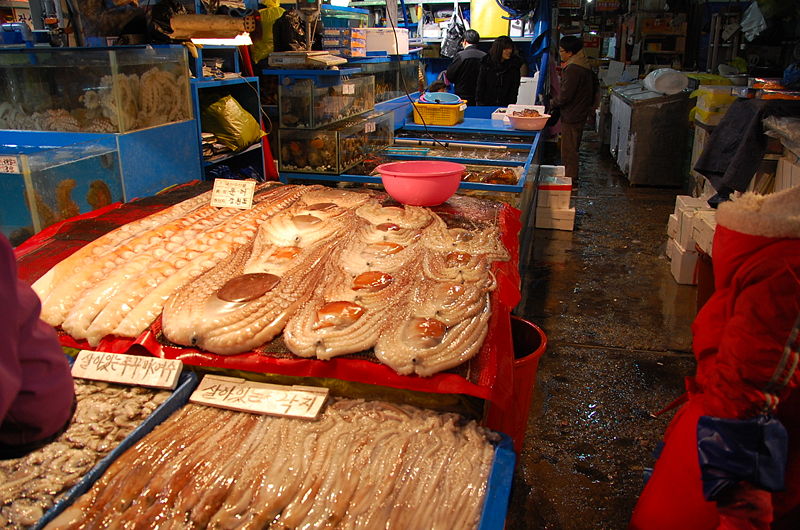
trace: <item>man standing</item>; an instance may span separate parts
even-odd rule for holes
[[[565,176],[575,179],[578,174],[578,155],[583,129],[589,115],[595,106],[595,97],[598,86],[597,78],[593,71],[583,50],[583,44],[580,38],[573,36],[564,36],[559,43],[559,55],[564,65],[561,75],[560,93],[557,100],[557,106],[560,111],[561,127],[561,153],[562,163],[565,167]]]
[[[475,105],[475,98],[478,74],[481,62],[486,53],[478,49],[477,45],[480,40],[480,34],[476,31],[471,29],[466,31],[463,44],[464,49],[457,53],[453,61],[446,71],[446,75],[448,80],[455,85],[455,93],[468,103],[466,105]]]

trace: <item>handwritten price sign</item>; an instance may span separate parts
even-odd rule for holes
[[[130,355],[85,350],[81,350],[74,363],[72,369],[72,377],[109,382],[157,388],[172,389],[176,387],[182,368],[182,361]]]
[[[253,198],[256,182],[253,180],[242,180],[224,179],[216,178],[214,182],[212,193],[211,205],[215,207],[230,207],[242,209],[248,209],[252,208]]]
[[[252,413],[308,419],[313,419],[317,417],[328,396],[328,388],[277,385],[248,381],[239,378],[211,375],[206,375],[190,398],[190,402],[216,407]]]
[[[15,174],[20,173],[19,168],[19,164],[17,156],[0,156],[0,173],[4,173]]]

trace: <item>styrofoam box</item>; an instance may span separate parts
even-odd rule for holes
[[[570,200],[572,188],[572,178],[563,176],[553,176],[542,179],[538,185],[539,194],[538,195],[537,206],[541,208],[564,209],[569,209]]]
[[[565,177],[565,167],[563,166],[541,165],[539,168],[540,178],[544,179],[550,177]]]
[[[779,158],[776,173],[775,184],[774,190],[777,191],[788,189],[795,186],[800,185],[800,163],[794,162],[791,159],[784,157],[780,159]]]
[[[676,241],[674,254],[671,260],[671,272],[677,283],[685,285],[696,285],[695,274],[695,269],[698,256],[697,252],[693,250],[686,250]]]
[[[496,121],[504,121],[507,116],[508,108],[498,108],[493,112],[491,116],[491,120]]]
[[[403,55],[409,53],[409,40],[408,29],[404,28],[366,28],[367,52],[386,52],[391,55]]]
[[[679,245],[684,248],[693,248],[694,244],[694,241],[692,237],[693,233],[693,219],[695,215],[699,210],[691,209],[685,209],[681,212],[678,236],[676,239]]]
[[[669,238],[674,239],[678,237],[679,229],[679,217],[675,214],[670,214],[669,217],[667,227],[667,234]]]
[[[535,224],[536,228],[552,229],[565,230],[570,231],[574,228],[575,208],[568,208],[564,209],[537,207],[536,212],[536,220]]]
[[[674,239],[670,237],[667,242],[666,249],[666,255],[670,260],[674,259],[677,252],[677,244]]]
[[[706,254],[711,255],[713,241],[716,225],[716,211],[698,211],[693,218],[692,227],[692,238],[700,249]]]
[[[694,209],[702,208],[706,209],[709,208],[707,201],[703,199],[684,195],[677,195],[676,198],[674,214],[679,215],[685,208],[696,208]]]

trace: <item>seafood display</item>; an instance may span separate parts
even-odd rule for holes
[[[207,194],[181,203],[160,213],[122,227],[90,243],[46,273],[33,287],[42,299],[42,319],[95,346],[105,336],[137,337],[160,316],[162,336],[173,343],[224,355],[253,351],[282,333],[288,350],[299,356],[324,359],[373,350],[376,359],[402,374],[429,376],[465,362],[481,349],[491,313],[490,293],[496,288],[490,264],[509,258],[494,221],[469,218],[470,228],[448,226],[443,218],[425,207],[383,206],[373,195],[317,186],[279,186],[259,192],[252,211],[210,207]],[[449,203],[461,209],[480,208],[480,201],[454,196]]]
[[[379,151],[393,142],[393,113],[373,113],[364,117],[348,120],[318,130],[279,129],[280,171],[340,174],[355,165],[369,154]]]
[[[247,414],[193,405],[182,408],[119,458],[90,490],[45,528],[56,529],[153,526],[154,521],[175,528],[434,528],[467,529],[478,528],[492,462],[494,434],[454,414],[441,414],[412,407],[340,398],[330,403],[317,421]]]
[[[9,460],[0,460],[0,527],[14,529],[26,528],[35,524],[54,504],[64,493],[76,483],[101,459],[116,446],[169,396],[169,392],[123,387],[104,383],[76,380],[75,385],[77,400],[76,412],[68,429],[55,441],[22,458]]]
[[[516,185],[518,182],[523,170],[523,167],[501,167],[471,166],[467,166],[467,170],[462,177],[462,181],[507,185]]]
[[[314,129],[364,113],[373,109],[375,104],[375,83],[373,75],[344,80],[336,85],[325,87],[317,87],[311,79],[296,80],[291,84],[279,86],[279,96],[280,127],[287,128]]]
[[[510,114],[513,116],[518,117],[540,117],[543,115],[538,111],[534,109],[526,108],[525,109],[514,111]]]
[[[176,293],[164,307],[162,322],[163,335],[172,342],[221,354],[245,353],[275,337],[285,325],[283,341],[295,355],[324,359],[373,349],[378,360],[402,374],[432,375],[465,362],[479,351],[488,328],[490,293],[496,287],[490,269],[491,261],[508,259],[494,225],[471,231],[447,227],[442,219],[426,208],[386,206],[362,193],[330,190],[324,203],[320,194],[306,194],[296,204],[263,223],[253,245],[240,251]],[[239,296],[238,284],[251,286]]]
[[[110,133],[120,133],[192,118],[188,68],[183,50],[165,48],[156,50],[131,49],[86,51],[79,54],[65,49],[33,49],[27,54],[0,51],[0,120],[0,129]]]
[[[309,189],[295,186],[260,187],[252,209],[215,208],[210,205],[210,192],[178,204],[163,211],[123,226],[93,241],[59,263],[34,283],[33,287],[42,301],[42,319],[54,326],[60,326],[75,338],[85,338],[94,346],[106,335],[136,337],[149,326],[158,315],[169,296],[229,256],[238,247],[252,242],[259,223],[292,203]]]

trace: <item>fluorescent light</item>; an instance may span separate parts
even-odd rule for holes
[[[226,45],[233,46],[252,45],[252,41],[248,33],[243,33],[233,38],[222,39],[218,38],[192,38],[191,40],[194,44],[207,45]]]

